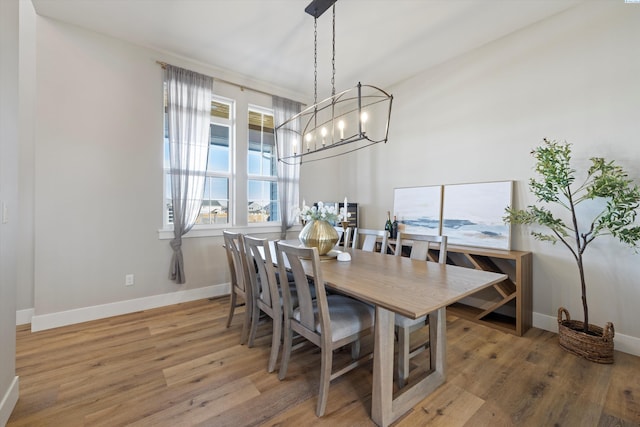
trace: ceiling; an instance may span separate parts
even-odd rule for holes
[[[311,0],[32,0],[36,13],[140,45],[175,54],[240,75],[236,80],[261,82],[313,99],[313,44],[314,30],[313,17],[303,11]],[[354,86],[359,81],[385,89],[427,69],[569,8],[582,0],[341,0],[336,3],[336,87],[338,91]],[[318,99],[331,95],[331,8],[318,18]]]

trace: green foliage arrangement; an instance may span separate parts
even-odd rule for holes
[[[532,178],[529,183],[530,191],[535,195],[540,206],[531,205],[521,211],[508,207],[504,220],[513,224],[538,225],[546,227],[551,232],[547,233],[532,231],[531,233],[537,240],[555,243],[560,242],[570,250],[577,264],[580,277],[584,318],[584,332],[589,333],[588,305],[583,260],[583,254],[588,245],[598,236],[611,235],[637,251],[640,240],[640,226],[634,224],[640,202],[640,191],[622,168],[611,161],[598,157],[590,158],[591,164],[583,183],[576,183],[576,172],[571,166],[571,143],[552,141],[545,138],[542,145],[530,152],[536,160],[535,169],[540,178]],[[579,229],[576,206],[585,201],[597,198],[606,199],[606,206],[590,221],[590,226]],[[569,212],[571,218],[569,224],[554,214],[549,207],[552,203]]]

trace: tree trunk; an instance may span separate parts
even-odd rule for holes
[[[582,253],[579,253],[577,261],[580,276],[582,295],[582,301],[584,316],[584,327],[583,329],[585,334],[589,334],[589,324],[588,309],[586,291],[586,285],[584,271]]]

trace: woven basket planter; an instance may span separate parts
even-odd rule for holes
[[[595,325],[589,324],[590,335],[583,332],[584,322],[580,321],[571,320],[569,313],[565,308],[561,307],[558,310],[559,342],[560,346],[567,351],[576,355],[597,363],[609,364],[613,363],[613,356],[614,346],[613,339],[615,334],[614,325],[610,322],[606,324],[604,329]]]

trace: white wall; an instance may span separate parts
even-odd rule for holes
[[[28,182],[33,177],[34,222],[33,301],[34,314],[32,326],[35,330],[196,298],[228,291],[229,272],[221,237],[183,239],[183,245],[187,282],[179,286],[168,279],[171,251],[168,240],[160,240],[158,230],[162,228],[163,193],[163,153],[162,68],[155,61],[164,61],[228,80],[229,76],[217,70],[42,17],[36,15],[35,104],[35,128],[33,157],[25,156],[22,175],[25,189],[24,198],[30,198]],[[214,81],[215,93],[236,99],[238,105],[252,104],[270,106],[271,96]],[[29,282],[25,279],[19,301],[29,301]],[[135,274],[135,286],[125,287],[125,274]],[[244,127],[237,136],[243,138]]]
[[[17,295],[17,307],[20,313],[31,314],[33,307],[34,269],[34,244],[35,240],[34,231],[34,176],[33,172],[34,156],[36,80],[36,46],[35,31],[36,15],[31,1],[20,0],[19,16],[19,103],[19,214],[18,235],[17,284],[19,291]],[[28,323],[28,316],[23,319],[18,316],[19,323]]]
[[[362,226],[382,228],[386,211],[392,209],[393,189],[397,187],[504,180],[515,180],[516,207],[524,207],[533,202],[526,184],[533,173],[533,160],[529,153],[545,137],[573,142],[575,164],[583,167],[591,156],[600,156],[618,160],[640,183],[640,119],[640,59],[637,42],[640,38],[640,5],[620,2],[587,2],[579,6],[451,61],[390,89],[394,97],[389,143],[358,152],[344,181],[350,199],[361,203]],[[586,254],[588,295],[590,303],[590,322],[601,325],[612,320],[616,329],[616,348],[640,354],[640,317],[638,313],[640,256],[607,236],[588,247]],[[577,270],[566,249],[535,241],[529,235],[529,229],[515,227],[512,248],[534,252],[533,303],[536,324],[554,329],[557,307],[566,306],[577,320],[582,317]],[[303,192],[309,200],[314,176],[303,166]],[[344,171],[345,157],[337,167]]]
[[[16,375],[15,354],[16,349],[15,330],[16,296],[16,253],[18,214],[18,94],[18,31],[19,7],[18,0],[2,0],[0,4],[0,425],[5,425],[18,398],[18,379]],[[2,207],[6,207],[6,217],[3,212]]]

